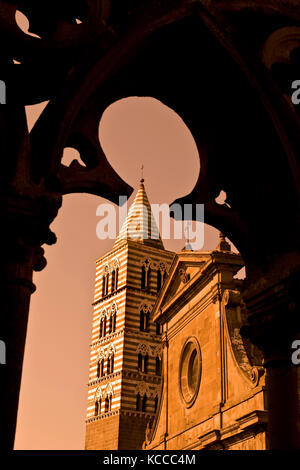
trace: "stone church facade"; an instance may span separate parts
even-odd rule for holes
[[[239,333],[245,312],[240,292],[243,281],[234,277],[244,264],[240,255],[233,253],[222,235],[217,249],[210,252],[193,252],[189,247],[176,254],[165,250],[154,220],[142,179],[135,198],[112,250],[96,261],[96,276],[86,423],[86,449],[236,449],[264,449],[268,448],[265,376],[260,355],[250,343],[242,339]]]
[[[230,247],[222,235],[216,251],[206,252],[183,251],[177,254],[172,264],[168,278],[160,293],[153,311],[153,319],[162,325],[163,363],[163,374],[162,389],[157,413],[153,422],[148,427],[144,449],[158,450],[165,449],[262,450],[268,448],[265,376],[260,355],[252,346],[241,338],[240,329],[245,313],[240,291],[243,281],[233,277],[243,265],[240,255],[231,252]]]

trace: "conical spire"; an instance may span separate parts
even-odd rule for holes
[[[130,239],[133,241],[139,242],[150,245],[157,248],[164,249],[164,247],[154,218],[152,213],[150,204],[144,186],[144,179],[141,178],[137,193],[133,202],[128,211],[127,216],[116,240],[115,246],[125,239]]]

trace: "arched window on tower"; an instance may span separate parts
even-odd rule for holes
[[[102,297],[106,296],[105,295],[106,279],[105,275],[103,275],[102,280]]]
[[[146,267],[142,266],[142,270],[141,285],[141,289],[145,289],[146,284],[145,281],[145,268]]]
[[[104,272],[102,280],[102,296],[104,296],[108,295],[109,277],[109,267],[105,265]]]
[[[104,337],[106,334],[106,317],[107,316],[103,315],[100,320],[100,335],[99,333],[100,338]]]
[[[101,413],[101,407],[102,393],[100,388],[98,386],[98,388],[95,394],[95,416],[99,416]]]
[[[113,373],[114,369],[114,354],[112,354],[111,359],[111,373]]]
[[[104,373],[104,358],[100,358],[102,359],[99,359],[97,366],[97,378],[99,378],[103,377]]]
[[[111,288],[111,292],[114,292],[115,288],[114,285],[115,287],[115,270],[113,270],[112,273]]]
[[[109,412],[110,410],[110,404],[111,402],[109,397],[107,396],[105,399],[105,413]]]
[[[119,268],[118,266],[115,271],[115,290],[117,290],[118,286],[119,269]]]
[[[144,358],[144,365],[143,372],[146,373],[148,372],[148,363],[149,359],[148,355],[145,355]]]
[[[154,412],[156,413],[158,405],[158,397],[156,394],[154,401]]]
[[[157,292],[159,292],[161,288],[162,284],[162,278],[160,270],[158,270],[157,273]]]
[[[96,401],[95,404],[95,416],[99,416],[101,413],[101,398],[98,398],[100,399]]]
[[[107,374],[112,374],[114,369],[114,355],[113,353],[108,357],[107,362]]]
[[[147,397],[146,392],[143,397],[142,404],[142,412],[146,412],[147,402]]]
[[[115,332],[116,330],[116,310],[113,315],[112,313],[112,332]]]
[[[136,411],[140,411],[141,409],[141,398],[140,393],[137,393],[136,398]]]
[[[161,375],[161,360],[159,356],[156,356],[156,375]]]
[[[165,263],[160,263],[159,268],[157,272],[157,292],[159,292],[162,286],[166,276],[166,268],[164,264]]]
[[[110,394],[106,396],[104,405],[104,409],[105,413],[110,412],[112,408],[112,395],[110,392]]]
[[[143,363],[143,357],[141,353],[139,353],[138,356],[138,370],[141,371],[142,371]]]
[[[111,292],[113,292],[117,290],[118,286],[119,268],[118,262],[115,262],[113,267],[112,276]]]
[[[148,354],[144,355],[143,356],[140,352],[138,355],[138,370],[143,373],[147,373],[148,367],[148,358],[149,358]]]
[[[109,334],[114,333],[116,330],[116,321],[117,307],[115,302],[112,303],[110,310],[109,321],[108,330]]]
[[[148,331],[149,327],[150,313],[150,309],[148,305],[145,304],[141,306],[140,311],[140,331]]]
[[[150,262],[149,260],[145,260],[142,266],[141,281],[141,288],[143,289],[147,289],[150,285],[150,277],[151,275]]]

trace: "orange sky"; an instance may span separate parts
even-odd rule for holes
[[[91,333],[93,289],[96,259],[113,247],[113,240],[99,240],[96,236],[96,226],[99,219],[96,215],[96,208],[104,199],[89,195],[77,195],[64,196],[63,206],[51,227],[58,237],[57,244],[46,248],[47,268],[43,271],[34,275],[37,291],[32,295],[27,336],[16,437],[15,449],[83,449],[84,445],[90,337]],[[180,117],[156,99],[132,97],[113,104],[104,112],[99,129],[100,140],[109,161],[122,178],[133,187],[137,188],[140,176],[140,166],[144,165],[145,188],[151,203],[171,202],[191,191],[199,175],[199,158],[193,138]],[[206,226],[204,249],[215,249],[218,239],[218,231]],[[27,108],[28,123],[31,128],[44,105],[36,105]],[[184,245],[184,241],[164,240],[165,248],[179,251]],[[70,161],[73,151],[65,150],[64,162]]]

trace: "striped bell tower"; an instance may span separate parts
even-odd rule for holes
[[[165,250],[157,228],[145,190],[142,178],[138,190],[121,230],[111,251],[96,261],[96,276],[90,362],[86,427],[86,449],[141,449],[145,436],[146,427],[150,418],[154,416],[158,402],[158,397],[161,378],[161,336],[158,326],[151,321],[150,315],[151,311],[174,256],[173,252]]]

